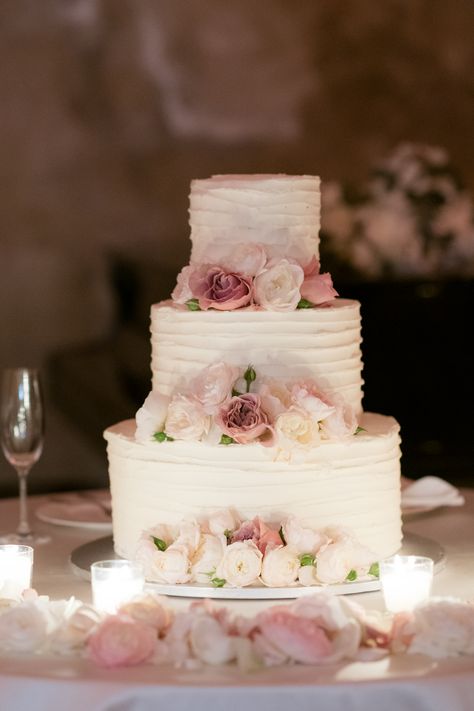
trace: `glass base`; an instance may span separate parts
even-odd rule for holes
[[[10,544],[27,545],[31,546],[47,544],[51,541],[51,536],[43,534],[38,534],[32,533],[25,535],[20,535],[17,533],[2,534],[0,536],[0,544]]]

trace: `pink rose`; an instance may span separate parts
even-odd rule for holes
[[[258,614],[257,619],[260,633],[271,646],[287,657],[297,662],[309,664],[317,664],[332,654],[333,650],[332,643],[322,626],[315,620],[298,616],[292,613],[286,606],[276,606]]]
[[[232,543],[239,541],[251,540],[258,548],[262,554],[266,554],[266,550],[269,545],[277,547],[282,545],[282,540],[278,531],[272,529],[257,516],[251,521],[244,521],[234,533],[231,540]]]
[[[120,616],[110,616],[104,620],[88,639],[88,650],[93,661],[101,666],[112,668],[112,667],[131,666],[137,665],[149,659],[155,651],[157,635],[155,630],[142,622],[133,620],[129,618]]]
[[[252,280],[234,272],[227,272],[217,266],[204,265],[191,273],[189,280],[189,285],[193,296],[199,300],[199,305],[202,310],[213,308],[219,310],[233,310],[250,304],[252,299]]]
[[[222,408],[217,419],[217,423],[227,435],[231,437],[238,443],[243,444],[251,442],[266,436],[266,440],[263,443],[267,445],[271,445],[273,438],[273,431],[269,423],[268,418],[261,405],[261,399],[259,395],[251,393],[241,394],[230,399],[229,403]]]
[[[320,274],[320,264],[314,255],[310,262],[304,268],[304,281],[300,290],[302,298],[307,300],[316,305],[329,301],[338,296],[337,291],[333,288],[332,279],[329,273]]]

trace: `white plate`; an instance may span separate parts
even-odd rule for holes
[[[76,517],[68,511],[68,506],[61,503],[52,501],[38,507],[35,512],[36,517],[40,520],[47,523],[64,526],[101,531],[105,533],[112,531],[112,520],[93,520],[93,517],[85,519]]]
[[[217,588],[196,583],[173,585],[164,585],[156,583],[147,583],[145,588],[159,594],[180,597],[234,599],[268,600],[275,599],[292,599],[312,594],[322,589],[327,590],[337,595],[344,595],[375,591],[380,589],[380,581],[374,578],[324,586],[299,586],[271,588],[260,585],[254,585],[243,588],[233,588],[227,587]],[[71,566],[76,574],[83,579],[90,580],[90,565],[97,560],[105,560],[118,558],[113,549],[113,542],[112,537],[108,536],[82,545],[75,549],[72,553],[70,559]],[[445,561],[445,553],[443,548],[435,541],[410,533],[405,533],[400,553],[404,555],[423,555],[433,558],[435,574],[443,568]]]

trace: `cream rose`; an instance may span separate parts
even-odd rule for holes
[[[210,573],[216,569],[223,557],[226,546],[226,538],[222,535],[215,535],[208,533],[204,533],[201,537],[200,543],[194,556],[191,561],[191,576],[194,581],[200,583],[208,584],[211,576]]]
[[[194,519],[189,520],[185,520],[180,523],[178,535],[173,544],[174,546],[185,546],[188,552],[188,557],[192,557],[199,545],[201,536],[200,527]]]
[[[312,419],[316,422],[324,420],[335,412],[335,407],[327,403],[315,393],[311,392],[311,389],[307,387],[297,385],[292,388],[292,400],[296,407],[302,409],[311,415]]]
[[[143,623],[150,627],[154,628],[159,636],[164,634],[171,624],[173,616],[171,611],[164,606],[159,598],[154,595],[149,594],[144,596],[137,600],[133,600],[121,606],[118,611],[118,615],[125,615],[135,621]]]
[[[158,392],[152,391],[147,397],[143,405],[136,413],[136,427],[135,440],[142,442],[147,442],[151,441],[155,432],[162,432],[167,414],[170,401],[169,397],[165,396]]]
[[[408,649],[409,653],[423,653],[435,658],[443,658],[464,655],[474,656],[474,612],[472,604],[453,598],[433,598],[415,608],[413,615],[412,630],[414,636]]]
[[[178,394],[173,397],[169,405],[164,428],[167,435],[175,439],[196,441],[201,439],[208,434],[210,423],[210,418],[205,412],[201,404],[187,396]]]
[[[233,543],[226,548],[222,559],[216,569],[216,577],[225,580],[228,586],[235,587],[244,587],[250,585],[256,581],[261,573],[262,561],[262,554],[254,543],[246,540]]]
[[[285,259],[272,259],[260,273],[254,279],[254,298],[256,303],[265,309],[282,312],[295,310],[301,298],[300,289],[304,279],[304,272],[302,267]]]
[[[45,644],[47,637],[47,620],[45,616],[34,604],[28,603],[24,603],[8,609],[0,615],[0,649],[16,652],[32,652],[37,650]]]
[[[293,516],[289,516],[282,524],[282,530],[286,544],[296,550],[297,554],[315,554],[321,547],[329,542],[328,538],[324,533],[316,531],[312,529],[303,527],[298,519]]]
[[[147,555],[142,555],[145,547],[143,542],[136,558],[140,561],[144,563],[146,577],[149,581],[170,584],[187,583],[190,579],[190,561],[188,555],[188,547],[174,544],[162,551],[152,544],[156,550],[147,549]]]
[[[341,539],[325,547],[317,556],[317,577],[321,582],[329,584],[343,582],[351,570],[355,570],[359,576],[366,575],[372,563],[376,561],[376,556],[370,550],[351,538],[341,538]]]
[[[291,394],[287,387],[282,383],[274,379],[267,379],[259,386],[257,392],[261,398],[262,406],[272,422],[276,420],[278,416],[287,410],[291,404]]]
[[[266,253],[264,248],[261,244],[255,243],[240,243],[234,246],[232,253],[223,257],[219,262],[227,271],[240,273],[248,277],[253,277],[262,271],[265,266],[267,259]]]
[[[275,423],[275,428],[278,444],[285,449],[291,449],[295,447],[312,447],[317,446],[320,442],[319,426],[305,410],[292,406],[289,410],[279,415]]]
[[[224,510],[217,511],[210,515],[207,522],[207,525],[209,532],[215,535],[221,535],[228,531],[232,532],[239,528],[241,522],[236,512],[230,509],[222,509]]]
[[[301,566],[298,572],[298,580],[301,585],[306,586],[312,586],[320,584],[320,582],[317,577],[317,573],[315,565],[304,565],[306,566]]]
[[[217,619],[210,615],[199,615],[194,618],[191,628],[189,640],[191,648],[194,654],[198,659],[207,664],[214,665],[226,664],[235,658],[236,654],[236,650],[232,636],[228,635],[219,623]]]
[[[280,546],[275,548],[268,548],[264,556],[262,564],[261,579],[264,584],[270,587],[285,587],[294,585],[298,576],[298,572],[300,567],[300,562],[296,551],[291,546]]]
[[[218,410],[232,395],[232,388],[239,375],[239,370],[235,367],[223,362],[219,362],[211,365],[204,369],[191,381],[190,392],[194,398],[200,402],[206,414],[210,415],[215,414]]]
[[[94,609],[84,605],[77,610],[69,617],[59,624],[52,634],[49,641],[49,648],[54,652],[58,654],[72,654],[83,648],[88,638],[98,625],[100,620],[98,613]]]

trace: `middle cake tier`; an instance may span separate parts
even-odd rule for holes
[[[268,312],[249,308],[236,311],[189,311],[186,306],[177,306],[168,301],[153,305],[151,310],[152,380],[153,389],[169,395],[180,388],[181,384],[207,366],[219,361],[239,366],[250,364],[265,376],[287,381],[290,373],[293,380],[312,378],[325,393],[339,395],[359,414],[362,410],[362,375],[360,303],[354,300],[338,299],[327,306],[288,312]]]

